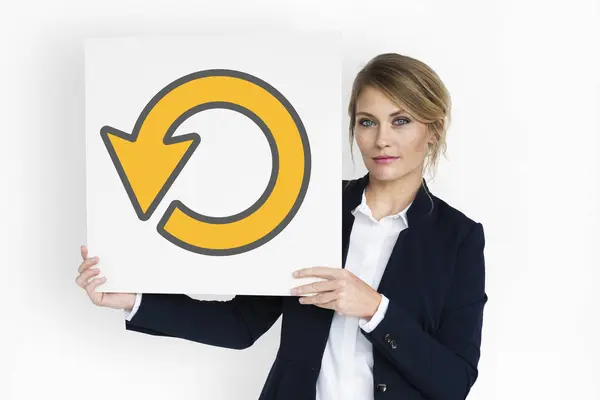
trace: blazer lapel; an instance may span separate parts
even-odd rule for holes
[[[349,244],[350,237],[355,217],[352,212],[360,203],[362,199],[362,195],[368,181],[368,174],[357,180],[344,182],[343,181],[342,194],[342,244],[342,268],[345,268]]]
[[[431,195],[428,187],[424,179],[407,213],[408,228],[401,231],[396,241],[377,290],[381,293],[387,292],[387,287],[392,287],[397,288],[397,273],[401,270],[409,274],[413,274],[418,273],[418,265],[406,265],[405,260],[410,260],[414,264],[418,264],[418,255],[415,250],[422,247],[420,243],[422,235],[421,234],[436,217],[438,209],[437,198]],[[410,282],[409,276],[403,276],[402,279]],[[390,294],[394,294],[392,290]]]

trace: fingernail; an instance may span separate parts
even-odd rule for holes
[[[291,289],[290,293],[293,295],[297,294],[297,290],[298,289],[294,288],[292,289]]]
[[[299,273],[298,271],[294,271],[293,274],[294,277],[297,277]]]

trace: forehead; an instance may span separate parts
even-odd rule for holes
[[[379,110],[382,112],[392,112],[400,110],[400,107],[385,94],[380,90],[371,86],[364,87],[358,96],[356,104],[356,111],[375,111]]]

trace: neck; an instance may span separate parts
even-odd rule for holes
[[[368,184],[365,190],[366,201],[372,213],[374,218],[378,220],[386,216],[396,214],[402,211],[413,201],[420,187],[422,180],[421,173],[411,173],[406,175],[399,179],[392,181],[380,181],[370,174]]]

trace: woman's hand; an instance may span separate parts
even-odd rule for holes
[[[300,295],[312,293],[317,293],[312,296],[301,297],[299,300],[301,304],[312,304],[319,307],[335,310],[341,314],[369,319],[374,315],[378,308],[382,297],[378,292],[365,282],[346,269],[333,268],[327,267],[313,267],[299,270],[294,272],[294,277],[298,278],[309,277],[318,277],[327,279],[327,280],[304,285],[292,289],[291,294],[296,295]]]
[[[88,249],[84,244],[81,248],[81,255],[83,260],[78,269],[79,274],[76,279],[76,283],[86,291],[93,304],[100,306],[121,309],[131,310],[134,306],[136,294],[132,293],[110,293],[96,292],[95,288],[106,281],[106,277],[98,278],[95,277],[101,272],[98,268],[90,268],[100,262],[97,256],[88,258]]]

